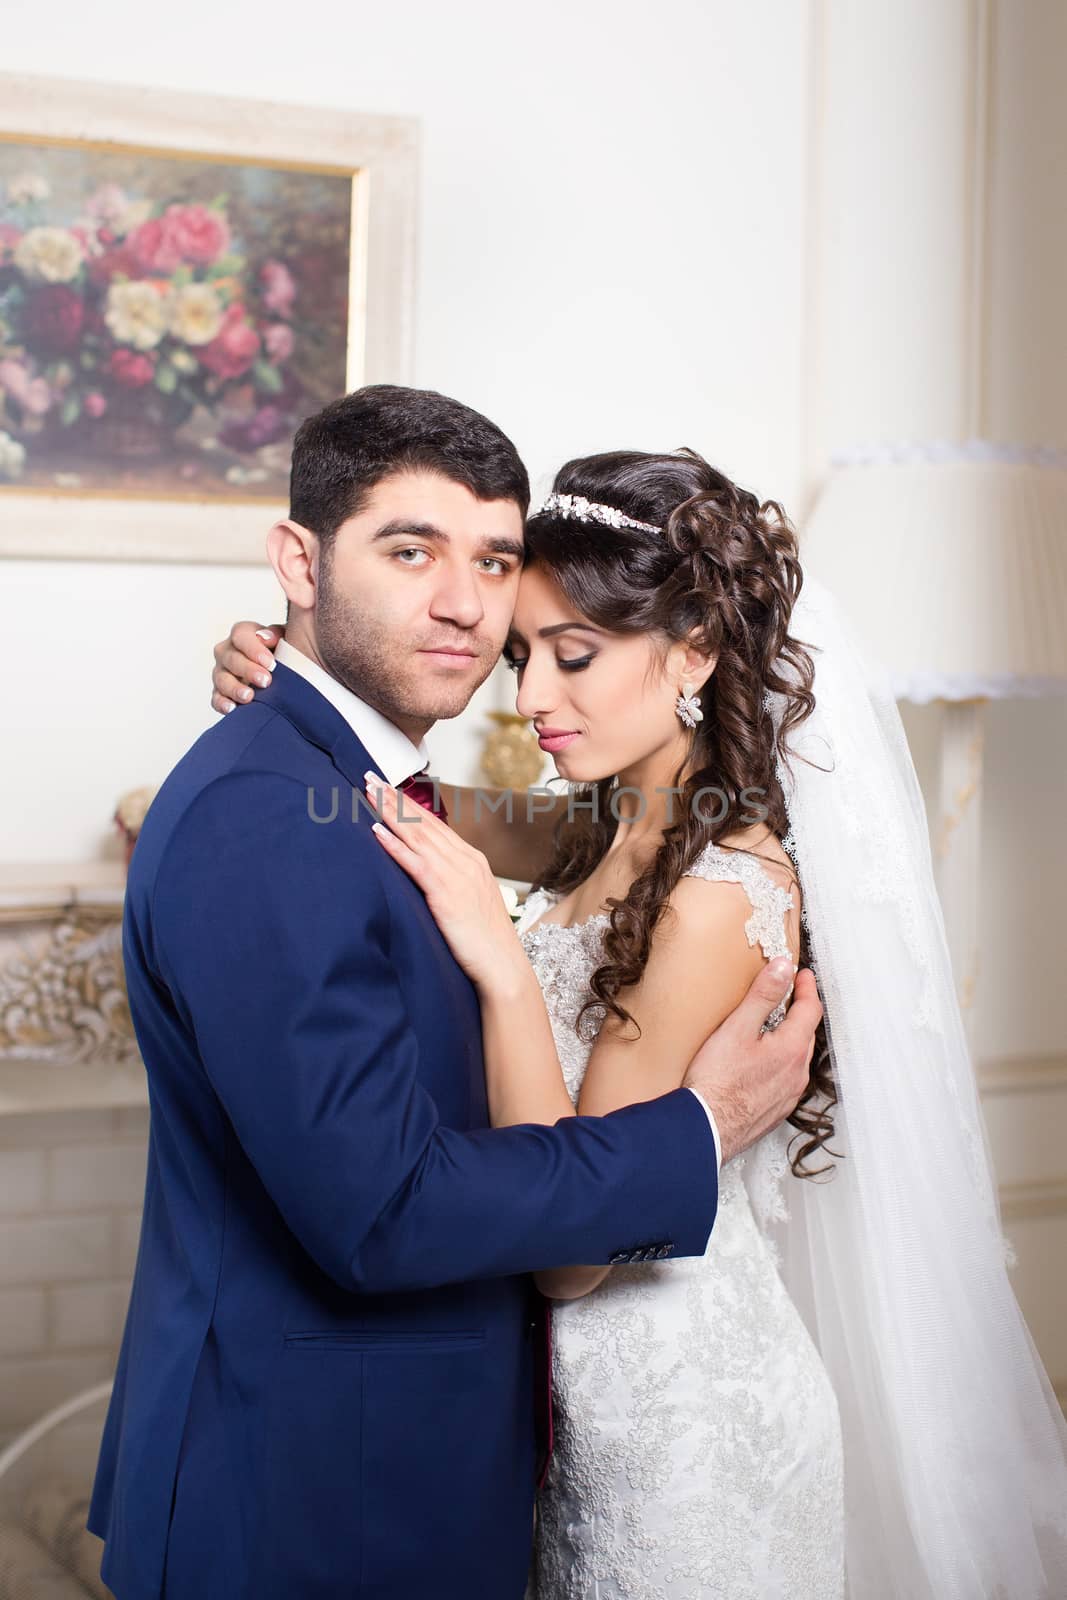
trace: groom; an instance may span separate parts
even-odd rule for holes
[[[488,1128],[478,1001],[416,888],[372,839],[367,812],[350,804],[371,767],[397,786],[425,765],[424,733],[438,718],[458,715],[497,661],[508,627],[522,560],[528,477],[511,443],[486,418],[438,394],[378,386],[347,396],[301,426],[293,454],[290,518],[270,531],[267,551],[289,602],[288,646],[269,693],[207,731],[175,767],[152,805],[131,863],[123,931],[131,1012],[150,1081],[151,1127],[141,1246],[88,1525],[107,1542],[102,1575],[120,1600],[308,1600],[521,1599],[529,1554],[535,1467],[531,1269],[704,1252],[714,1220],[718,1182],[713,1115],[727,1159],[788,1113],[802,1091],[819,1005],[804,973],[791,1015],[773,1035],[757,1035],[793,975],[764,980],[695,1057],[684,1089],[602,1118],[576,1117],[553,1127]]]

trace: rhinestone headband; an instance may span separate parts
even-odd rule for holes
[[[663,533],[661,527],[630,518],[616,508],[590,501],[584,497],[565,494],[551,493],[533,515],[552,514],[562,518],[594,522],[613,528],[628,528],[653,533]]]

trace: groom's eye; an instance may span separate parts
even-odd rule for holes
[[[393,552],[394,557],[401,557],[411,555],[428,555],[428,552],[418,547],[408,547]],[[404,561],[400,564],[415,565],[411,562]]]

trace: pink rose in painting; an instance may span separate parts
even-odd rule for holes
[[[17,360],[13,358],[0,359],[0,388],[17,400],[24,391],[30,380],[29,371]]]
[[[245,306],[234,302],[226,310],[221,329],[214,339],[198,351],[200,363],[221,379],[235,379],[248,371],[260,350],[260,337],[246,319]]]
[[[77,348],[82,333],[85,317],[83,302],[77,293],[64,284],[43,285],[29,293],[22,315],[23,333],[30,346],[48,354],[66,354]]]
[[[41,377],[34,378],[21,362],[13,358],[0,361],[0,386],[28,415],[41,416],[46,414],[51,405],[53,396],[47,381]]]
[[[131,233],[126,242],[124,253],[136,268],[138,274],[155,274],[168,275],[179,266],[181,258],[167,232],[163,218],[150,218],[141,224]]]
[[[271,363],[276,365],[285,362],[292,355],[295,339],[291,326],[282,322],[268,324],[263,334],[264,347]]]
[[[107,399],[97,391],[91,391],[84,396],[83,403],[83,410],[90,418],[97,419],[104,415],[107,409]]]
[[[259,274],[261,291],[263,302],[267,309],[277,316],[287,318],[291,315],[297,285],[285,263],[272,259],[264,263]]]
[[[13,256],[15,249],[22,236],[21,230],[11,223],[0,223],[0,263],[8,262]]]
[[[221,214],[199,204],[175,204],[168,207],[163,216],[144,221],[128,236],[127,245],[141,272],[151,275],[169,275],[182,263],[204,266],[214,263],[226,250],[230,241],[229,225]]]
[[[123,388],[140,388],[152,382],[154,375],[154,367],[152,362],[146,355],[121,346],[113,351],[110,358],[108,368],[111,375]]]
[[[190,264],[204,266],[213,264],[226,252],[230,241],[230,231],[226,219],[219,212],[198,204],[175,204],[168,207],[162,221],[166,237],[180,259]]]

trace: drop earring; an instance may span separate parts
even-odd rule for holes
[[[682,723],[688,727],[693,728],[702,720],[703,716],[700,706],[700,695],[693,693],[693,685],[684,682],[676,703],[676,712]]]

